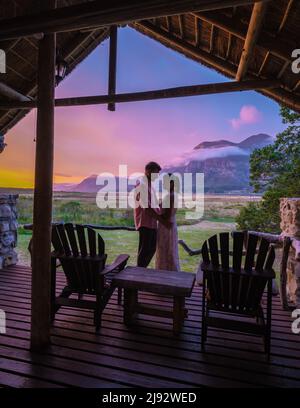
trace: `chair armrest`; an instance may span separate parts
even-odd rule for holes
[[[100,273],[100,274],[104,275],[109,273],[117,269],[121,270],[125,268],[126,265],[129,258],[129,255],[125,254],[120,254],[122,255],[118,255],[118,256],[112,264],[106,266]]]
[[[180,240],[179,239],[178,244],[180,244],[187,253],[191,256],[200,255],[201,253],[201,249],[195,250],[191,249],[185,242],[186,241]]]

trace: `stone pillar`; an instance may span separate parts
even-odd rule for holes
[[[291,248],[289,253],[289,257],[287,267],[287,291],[288,301],[294,305],[300,308],[300,198],[282,198],[280,201],[281,227],[282,235],[287,236],[293,239]]]
[[[17,252],[13,249],[17,246],[17,211],[16,206],[18,195],[4,194],[0,194],[0,270],[7,266],[16,264],[18,260]]]

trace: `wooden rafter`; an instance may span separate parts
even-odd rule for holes
[[[283,17],[279,28],[278,33],[280,33],[283,29],[289,16],[293,5],[295,1],[296,0],[289,0],[289,2],[286,9]]]
[[[171,35],[147,22],[140,22],[133,25],[143,33],[166,44],[183,53],[192,59],[205,64],[215,69],[228,77],[234,78],[236,74],[236,66],[228,61],[226,61],[190,44]],[[284,104],[294,110],[300,113],[300,98],[296,95],[294,95],[284,89],[278,88],[274,89],[270,89],[260,90],[259,92],[274,99],[280,103]],[[257,77],[249,73],[249,79],[255,79]]]
[[[293,92],[297,90],[299,88],[300,84],[300,78],[296,83],[293,88]]]
[[[247,34],[247,26],[239,21],[228,17],[218,12],[197,12],[192,14],[197,17],[201,20],[214,25],[218,28],[223,30],[229,34],[234,36],[244,41],[245,41]],[[264,32],[264,35],[259,38],[256,45],[265,51],[270,51],[273,55],[286,61],[290,61],[291,59],[290,51],[287,43],[281,39],[277,39],[275,42],[274,39],[269,33]]]
[[[283,29],[285,25],[291,10],[294,0],[289,0],[289,2],[284,14],[277,32],[277,36],[280,34]],[[259,71],[259,75],[261,75],[263,71],[269,57],[271,53],[269,52],[271,51],[267,51],[267,52],[264,59]],[[280,76],[284,73],[285,69],[282,71],[280,71]],[[286,66],[285,67],[286,69]]]
[[[104,2],[94,1],[67,7],[62,7],[47,13],[42,13],[33,15],[18,17],[12,19],[2,20],[1,27],[0,41],[14,38],[27,36],[39,33],[61,32],[65,31],[78,30],[94,26],[97,27],[116,24],[124,24],[140,20],[153,18],[168,15],[174,15],[197,11],[212,10],[267,1],[265,0],[176,0],[172,2],[165,0],[160,1],[159,3],[155,0],[145,0],[142,2],[135,0],[127,1],[115,0],[112,6],[111,2]]]
[[[30,66],[30,67],[35,69],[35,67],[29,60],[25,58],[13,49],[11,49],[10,52],[11,53],[15,55],[15,56],[21,60],[26,64]]]
[[[265,14],[267,9],[267,3],[256,3],[253,7],[253,9],[244,46],[236,76],[236,80],[240,81],[244,79],[247,73],[248,69],[259,35],[261,31],[264,19]]]
[[[200,44],[200,22],[198,18],[196,16],[195,19],[195,44],[197,48]]]
[[[210,37],[210,41],[209,52],[212,53],[214,48],[214,41],[215,31],[215,27],[213,24],[211,27]]]
[[[228,60],[230,53],[232,42],[232,35],[230,32],[229,34],[227,47],[226,56],[226,60]]]
[[[165,17],[166,21],[166,25],[167,31],[170,31],[171,29],[171,20],[170,16],[167,16]]]
[[[277,79],[280,79],[283,75],[287,68],[290,64],[289,60],[288,62],[287,60],[283,65],[280,71],[277,76]]]
[[[109,103],[122,103],[172,98],[213,94],[232,92],[238,92],[243,91],[276,88],[280,86],[280,81],[276,80],[263,80],[258,79],[239,82],[226,82],[201,85],[196,85],[179,87],[148,91],[131,93],[92,96],[76,97],[55,99],[55,107],[77,106],[106,104]],[[0,103],[0,109],[31,109],[37,106],[37,101],[21,102],[23,101],[17,102]]]
[[[183,40],[184,36],[184,30],[183,21],[183,17],[182,15],[178,15],[178,22],[179,26],[180,38],[182,38]]]
[[[105,28],[100,31],[98,29],[94,31],[89,35],[81,33],[78,33],[75,38],[70,41],[64,48],[62,53],[62,57],[67,61],[71,59],[74,61],[68,65],[68,74],[70,74],[77,64],[76,63],[73,57],[81,48],[80,55],[77,59],[81,60],[90,53],[93,48],[95,48],[94,42],[90,45],[86,45],[86,42],[94,33],[96,42],[101,42],[108,36],[109,32],[109,28]],[[1,128],[2,133],[5,133],[20,120],[26,115],[26,111],[20,110],[17,114],[13,116],[11,120],[8,121],[2,129]],[[30,97],[34,97],[37,90],[37,86],[34,80],[28,85],[23,93]],[[8,111],[5,115],[1,116],[1,121],[5,120],[6,116],[11,117]],[[32,41],[28,38],[26,38],[27,41]],[[84,48],[81,47],[84,45]]]

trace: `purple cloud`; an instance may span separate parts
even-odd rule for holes
[[[242,107],[238,118],[234,118],[229,121],[232,127],[237,130],[238,129],[242,126],[256,123],[260,122],[262,116],[261,112],[254,106],[252,105],[244,105]]]

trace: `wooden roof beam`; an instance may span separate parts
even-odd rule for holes
[[[158,3],[157,0],[143,0],[145,1],[132,0],[124,2],[123,0],[106,0],[101,2],[97,1],[88,2],[66,7],[62,7],[47,12],[1,20],[1,28],[0,41],[42,33],[48,33],[78,30],[94,26],[97,27],[116,24],[124,24],[140,20],[169,15],[169,16],[191,12],[221,9],[229,7],[265,2],[270,0],[162,0]]]
[[[237,81],[186,86],[156,90],[129,93],[91,96],[63,98],[55,99],[55,107],[78,106],[107,104],[114,103],[120,103],[144,101],[162,99],[182,97],[195,96],[214,94],[264,89],[275,88],[280,86],[280,81],[276,80],[263,80],[258,79],[249,81],[235,82]],[[31,109],[37,106],[37,101],[31,101],[29,102],[22,102],[0,103],[0,109]]]
[[[251,18],[249,24],[248,30],[243,49],[238,69],[236,76],[236,81],[242,81],[245,77],[252,57],[254,52],[255,46],[262,28],[263,23],[267,8],[267,3],[256,3],[253,7]]]
[[[2,82],[0,82],[0,96],[16,101],[29,101],[32,99],[22,94],[6,84]]]

